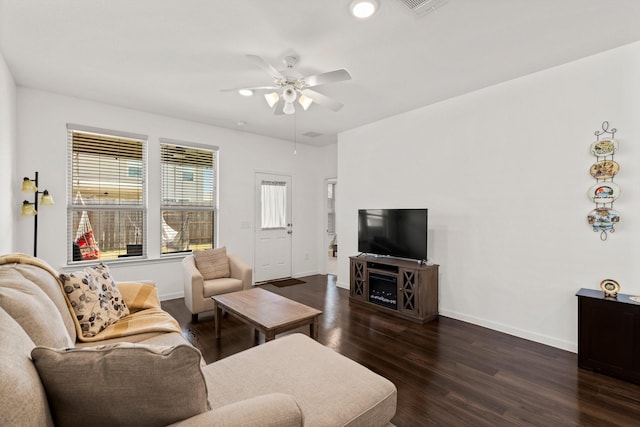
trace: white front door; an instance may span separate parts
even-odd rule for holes
[[[260,282],[282,278],[291,277],[292,239],[291,176],[256,173],[256,226],[255,265],[254,272],[255,282]]]

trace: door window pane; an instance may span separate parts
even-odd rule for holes
[[[286,228],[286,224],[287,220],[286,215],[286,193],[287,191],[286,182],[266,181],[262,181],[261,188],[261,229],[277,229]]]

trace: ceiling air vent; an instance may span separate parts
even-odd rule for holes
[[[447,3],[447,0],[402,0],[402,2],[418,16],[423,16],[434,11],[435,10]]]
[[[310,138],[314,138],[322,135],[322,133],[320,133],[313,131],[309,131],[302,134],[302,135]]]

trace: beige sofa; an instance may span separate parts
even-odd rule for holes
[[[288,335],[205,366],[198,352],[178,332],[148,332],[110,340],[137,343],[102,346],[105,342],[79,343],[73,321],[58,281],[49,273],[34,265],[7,263],[0,265],[0,414],[0,425],[40,426],[61,425],[100,425],[100,417],[107,417],[103,424],[140,426],[171,424],[193,426],[388,426],[396,408],[396,388],[392,383],[366,368],[301,334]],[[108,374],[95,366],[116,370]]]
[[[215,308],[212,296],[221,294],[250,288],[252,284],[252,270],[250,266],[236,255],[231,254],[227,254],[229,266],[230,277],[219,278],[210,280],[205,280],[196,265],[195,255],[188,255],[183,258],[182,264],[183,274],[184,296],[185,304],[192,314],[192,321],[197,322],[198,318],[198,314],[207,311],[213,311]]]

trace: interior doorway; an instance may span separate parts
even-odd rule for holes
[[[255,282],[259,282],[283,278],[291,277],[292,267],[292,213],[291,186],[292,180],[291,176],[270,174],[256,173],[256,204],[255,259],[254,274]]]
[[[326,188],[326,211],[325,220],[326,230],[325,245],[327,257],[326,264],[326,268],[327,274],[337,275],[338,237],[336,231],[336,204],[337,178],[330,178],[326,180],[325,190]]]

